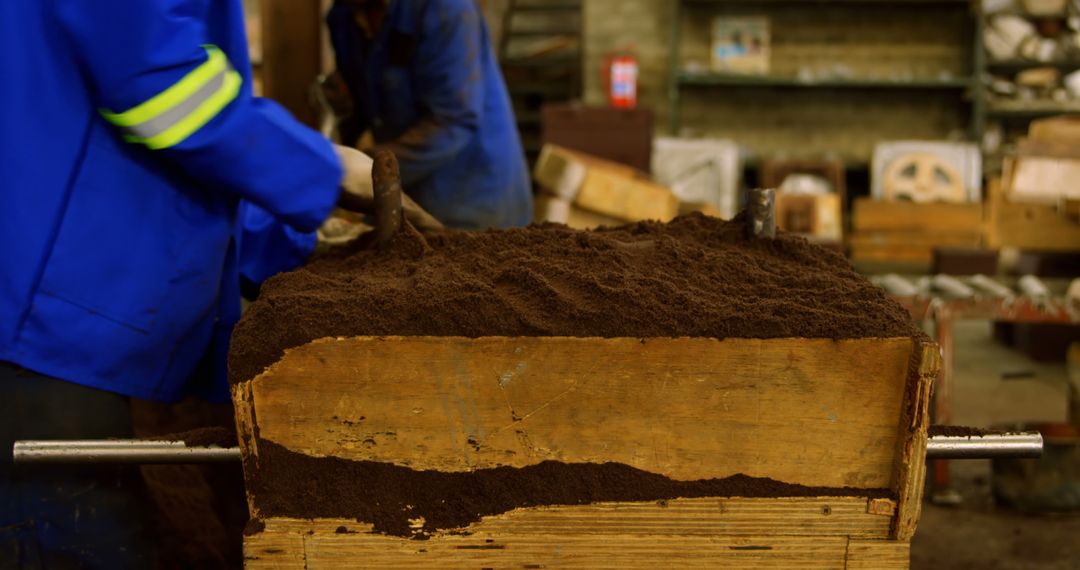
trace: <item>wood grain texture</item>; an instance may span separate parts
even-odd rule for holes
[[[304,540],[304,535],[299,533],[275,531],[267,531],[244,537],[244,569],[249,570],[281,570],[290,569],[302,570],[307,568]]]
[[[875,514],[869,506],[873,500],[862,497],[726,498],[715,497],[642,502],[608,502],[585,505],[521,508],[500,515],[488,516],[460,531],[446,533],[442,536],[472,535],[479,536],[526,534],[598,534],[603,535],[642,534],[672,536],[762,535],[801,536],[848,536],[869,539],[886,539],[890,530],[891,513]],[[335,533],[340,526],[351,534],[371,534],[372,525],[348,519],[296,519],[275,517],[264,520],[265,532],[302,534]],[[392,537],[407,542],[411,539]],[[440,535],[430,540],[441,540]]]
[[[839,341],[808,339],[661,339],[489,338],[360,337],[316,341],[292,350],[250,384],[251,404],[261,437],[309,455],[389,462],[414,468],[458,472],[505,465],[521,467],[548,460],[576,463],[618,462],[680,480],[698,480],[740,473],[804,485],[880,489],[895,484],[894,471],[912,340],[907,338]]]
[[[913,234],[936,233],[977,234],[982,233],[983,221],[983,204],[924,203],[904,202],[889,202],[865,198],[855,199],[853,210],[853,230],[858,231],[888,231],[909,232]]]
[[[849,258],[853,263],[901,263],[919,267],[919,271],[912,270],[911,272],[924,272],[929,270],[933,260],[933,246],[911,246],[903,244],[891,244],[889,245],[852,245]]]
[[[409,544],[372,536],[370,540],[357,540],[340,536],[314,535],[304,539],[307,569],[356,568],[358,564],[368,568],[655,568],[664,566],[722,568],[743,567],[766,568],[840,568],[844,566],[848,539],[844,537],[779,537],[775,536],[655,537],[626,536],[622,537],[528,535],[484,540],[460,536],[435,544]]]
[[[905,570],[909,568],[910,550],[910,542],[906,541],[860,540],[853,539],[849,541],[845,566],[847,570]]]
[[[362,559],[368,567],[483,568],[657,568],[662,566],[724,568],[739,567],[770,568],[838,568],[844,565],[847,539],[843,537],[820,537],[811,539],[804,537],[670,537],[642,539],[634,536],[618,537],[552,537],[536,535],[482,544],[465,544],[469,539],[450,541],[427,548],[425,552],[412,545],[405,545],[405,552],[395,552],[389,549],[400,544],[384,544],[377,540],[352,544],[366,548],[349,551],[340,549],[345,540],[334,537],[314,536],[308,539],[308,568],[350,568]]]
[[[320,569],[364,567],[369,568],[549,568],[582,567],[656,568],[660,566],[699,567],[832,568],[896,569],[907,568],[908,543],[855,536],[869,527],[849,519],[850,525],[829,530],[808,528],[804,534],[775,533],[774,528],[795,530],[788,517],[804,520],[822,516],[822,500],[834,508],[833,513],[864,511],[866,499],[846,498],[819,499],[797,499],[801,506],[784,505],[772,510],[762,505],[775,499],[744,500],[732,499],[722,500],[736,508],[749,507],[758,511],[753,524],[750,519],[706,533],[683,534],[683,521],[676,527],[654,526],[654,533],[624,532],[611,528],[590,526],[584,515],[590,507],[561,507],[523,510],[487,519],[469,528],[466,533],[440,536],[423,541],[355,532],[349,521],[306,521],[286,519],[270,519],[264,532],[245,538],[246,568],[295,568]],[[514,517],[532,518],[543,511],[560,511],[578,516],[580,522],[569,526],[558,525],[542,529],[514,524]],[[620,507],[648,510],[648,505],[625,503]]]
[[[933,385],[941,369],[941,358],[939,346],[933,343],[922,344],[915,381],[909,385],[904,398],[904,410],[898,427],[900,443],[897,448],[894,464],[894,479],[891,487],[897,491],[898,502],[892,537],[906,542],[914,535],[921,512],[922,497],[925,485],[926,455],[929,421],[929,408]]]
[[[628,177],[620,172],[603,168],[589,167],[583,183],[575,199],[575,203],[582,208],[607,216],[628,221],[648,220],[669,221],[678,215],[678,200],[671,190],[642,177]]]
[[[250,474],[256,469],[258,461],[258,451],[255,442],[258,431],[258,427],[254,416],[255,408],[252,396],[250,383],[239,383],[231,386],[232,399],[234,406],[234,413],[243,467],[245,474]],[[245,485],[245,493],[248,505],[248,511],[254,518],[259,515],[250,488]]]
[[[943,230],[941,231],[931,231],[926,233],[903,231],[861,231],[850,235],[849,240],[853,248],[871,250],[876,247],[888,248],[900,246],[914,248],[926,248],[931,251],[936,247],[977,247],[982,244],[982,231],[965,233]]]
[[[1080,250],[1080,225],[1068,217],[1055,205],[1022,203],[1009,201],[1006,196],[1007,192],[998,180],[994,179],[989,182],[989,216],[988,243],[991,248],[1012,247],[1027,249],[1054,251],[1071,251]],[[1004,176],[1009,177],[1013,169],[1006,159],[1006,167]]]

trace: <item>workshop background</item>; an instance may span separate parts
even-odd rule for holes
[[[537,220],[587,228],[646,219],[668,220],[693,210],[728,219],[740,210],[751,187],[776,188],[778,226],[848,255],[854,265],[903,303],[943,347],[943,367],[932,409],[935,424],[1042,431],[1048,448],[1042,460],[931,461],[926,503],[912,548],[911,568],[1080,568],[1080,361],[1080,281],[1080,150],[1080,2],[1060,0],[710,0],[490,0],[482,2],[533,173]],[[334,69],[322,18],[330,1],[245,0],[257,92],[280,101],[307,124],[332,132],[334,108],[317,82]],[[189,402],[170,415],[158,407],[146,411],[142,434],[170,433],[214,421],[231,423],[229,411],[207,411]],[[208,545],[244,519],[243,505],[227,507],[220,527],[205,513],[183,513],[180,497],[165,527],[204,534]],[[159,487],[188,485],[192,493],[222,494],[218,480],[239,479],[214,466],[179,474],[165,467],[147,467],[148,478],[172,479]],[[212,564],[236,560],[240,544],[229,540],[216,550],[192,549],[177,559]]]

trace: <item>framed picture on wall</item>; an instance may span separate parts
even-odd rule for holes
[[[712,28],[711,65],[713,72],[730,73],[757,74],[763,75],[769,73],[770,61],[770,25],[768,17],[739,17],[719,16],[713,19]]]

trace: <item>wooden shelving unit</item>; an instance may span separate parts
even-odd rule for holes
[[[683,0],[672,3],[673,15],[669,69],[667,126],[670,134],[683,134],[685,127],[696,127],[702,115],[713,122],[702,127],[705,132],[747,141],[753,155],[833,152],[850,160],[856,170],[868,163],[874,139],[907,138],[945,138],[962,129],[974,140],[982,136],[986,102],[978,79],[983,65],[981,40],[974,10],[968,0]],[[717,15],[766,16],[771,22],[772,68],[766,76],[708,72],[709,22]],[[828,141],[804,141],[831,132],[842,146],[830,149]],[[751,124],[756,113],[763,117],[759,130]],[[907,34],[912,23],[927,25]],[[878,59],[885,69],[872,69]],[[683,122],[696,111],[692,124]],[[784,132],[769,136],[769,128]],[[805,74],[798,66],[810,68]]]
[[[683,72],[678,74],[677,81],[682,87],[699,86],[740,86],[767,87],[861,89],[967,89],[972,85],[971,78],[897,80],[866,78],[834,78],[818,80],[809,80],[796,77],[748,75],[713,73],[695,73]]]

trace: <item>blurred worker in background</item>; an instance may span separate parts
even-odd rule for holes
[[[404,189],[421,205],[448,226],[469,229],[522,226],[532,222],[532,202],[529,176],[504,80],[501,75],[481,9],[474,0],[337,0],[327,17],[338,69],[353,98],[353,116],[341,126],[342,144],[355,145],[362,134],[370,129],[377,147],[392,150],[399,158]]]
[[[143,568],[150,565],[138,470],[88,470],[63,467],[32,471],[13,468],[10,449],[16,439],[76,439],[132,436],[129,397],[170,402],[192,393],[226,400],[225,363],[228,336],[239,315],[241,275],[253,283],[303,262],[315,244],[314,232],[342,198],[371,198],[371,160],[355,149],[336,148],[272,102],[253,97],[241,0],[45,0],[0,2],[0,181],[0,446],[0,568]],[[193,374],[201,362],[209,373]]]

